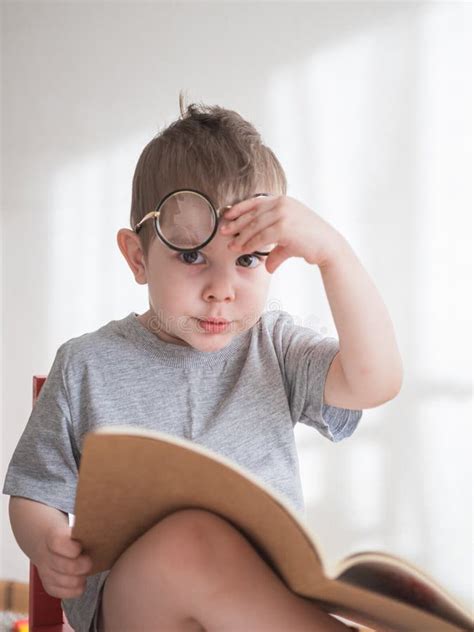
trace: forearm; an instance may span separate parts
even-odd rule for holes
[[[333,252],[320,267],[322,279],[338,334],[340,350],[340,359],[346,381],[352,392],[360,394],[364,400],[374,401],[374,404],[392,399],[400,390],[403,373],[402,362],[390,316],[374,284],[347,241],[341,235]]]
[[[45,539],[46,534],[50,528],[56,525],[63,525],[68,526],[68,515],[60,510],[32,500],[20,497],[10,497],[9,512],[11,527],[18,545],[28,558],[35,564],[38,557],[38,553]]]

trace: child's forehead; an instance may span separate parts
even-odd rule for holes
[[[276,185],[271,185],[265,178],[261,178],[256,182],[239,182],[239,180],[229,181],[220,181],[216,183],[204,182],[194,182],[195,186],[188,187],[204,194],[212,201],[216,207],[225,206],[231,204],[235,204],[251,197],[257,193],[264,192],[272,193],[266,189],[273,188]]]
[[[253,173],[248,176],[242,177],[231,176],[222,178],[208,178],[202,169],[186,172],[169,174],[166,187],[159,192],[164,197],[173,191],[190,189],[200,192],[210,199],[216,207],[224,206],[242,201],[260,192],[273,193],[278,184],[272,173]]]

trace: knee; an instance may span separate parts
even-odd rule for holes
[[[239,536],[234,527],[224,519],[209,511],[197,509],[187,509],[177,511],[163,519],[153,528],[156,536],[156,558],[163,567],[170,573],[177,573],[182,579],[183,571],[188,576],[203,579],[206,575],[210,576],[218,567],[226,557],[226,553],[234,549],[232,545]]]
[[[118,589],[126,592],[131,577],[141,582],[165,581],[169,587],[176,587],[180,590],[184,584],[197,587],[206,587],[208,578],[214,577],[220,554],[218,550],[222,541],[222,533],[225,528],[232,530],[230,523],[208,511],[196,509],[177,510],[161,520],[128,547],[115,563],[107,580],[108,587],[112,584]]]

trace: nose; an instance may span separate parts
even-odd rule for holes
[[[203,291],[203,296],[206,301],[223,302],[231,302],[235,300],[235,288],[231,277],[232,276],[221,271],[216,271],[208,281]]]

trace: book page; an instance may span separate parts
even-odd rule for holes
[[[338,577],[338,581],[345,582],[406,603],[419,608],[454,623],[462,623],[463,619],[447,598],[420,578],[397,565],[375,560],[373,561],[359,562],[346,570]]]

